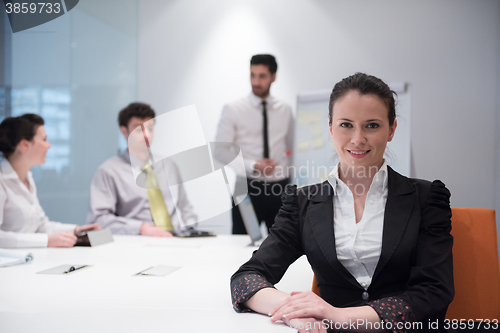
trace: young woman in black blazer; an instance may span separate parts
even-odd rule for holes
[[[454,297],[451,226],[450,193],[439,179],[432,182],[404,177],[388,167],[383,157],[387,142],[392,141],[397,125],[393,92],[381,79],[361,73],[357,73],[336,84],[331,95],[329,107],[329,119],[330,133],[340,161],[326,182],[305,187],[287,186],[282,197],[283,204],[268,237],[248,261],[231,277],[231,287],[234,309],[239,312],[253,311],[270,315],[273,321],[282,320],[303,332],[322,332],[339,330],[362,331],[374,328],[395,332],[434,331],[436,321],[442,324],[448,306]],[[290,264],[303,254],[307,256],[318,282],[321,297],[311,292],[295,292],[291,294],[279,291],[273,287],[281,278]]]

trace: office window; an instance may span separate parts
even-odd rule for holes
[[[18,116],[27,113],[32,113],[37,114],[44,118],[46,131],[48,140],[52,145],[47,154],[46,163],[40,166],[43,169],[55,170],[59,174],[65,167],[69,167],[71,150],[70,146],[71,132],[71,115],[70,111],[71,97],[70,92],[68,88],[20,88],[11,90],[12,106],[12,116]]]

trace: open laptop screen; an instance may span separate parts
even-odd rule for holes
[[[238,206],[246,229],[251,238],[252,244],[253,246],[258,241],[262,239],[263,237],[261,232],[259,223],[249,196],[244,194],[245,198],[241,201],[241,196],[237,198],[237,201],[240,202]]]

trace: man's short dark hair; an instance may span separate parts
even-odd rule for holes
[[[267,66],[271,74],[275,74],[277,70],[277,64],[276,60],[274,56],[269,54],[258,54],[251,57],[250,65],[263,65]]]
[[[128,105],[128,106],[121,110],[118,116],[118,120],[119,126],[123,126],[128,127],[129,122],[132,117],[136,117],[141,119],[148,118],[155,118],[155,112],[150,105],[143,103],[136,102]]]

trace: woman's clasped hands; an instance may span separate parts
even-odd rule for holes
[[[334,307],[325,301],[320,297],[311,291],[304,292],[292,292],[290,296],[282,300],[273,310],[270,314],[272,323],[282,319],[288,325],[297,329],[299,333],[307,332],[316,333],[326,333],[332,320],[336,319],[340,321],[339,314],[339,309]]]

